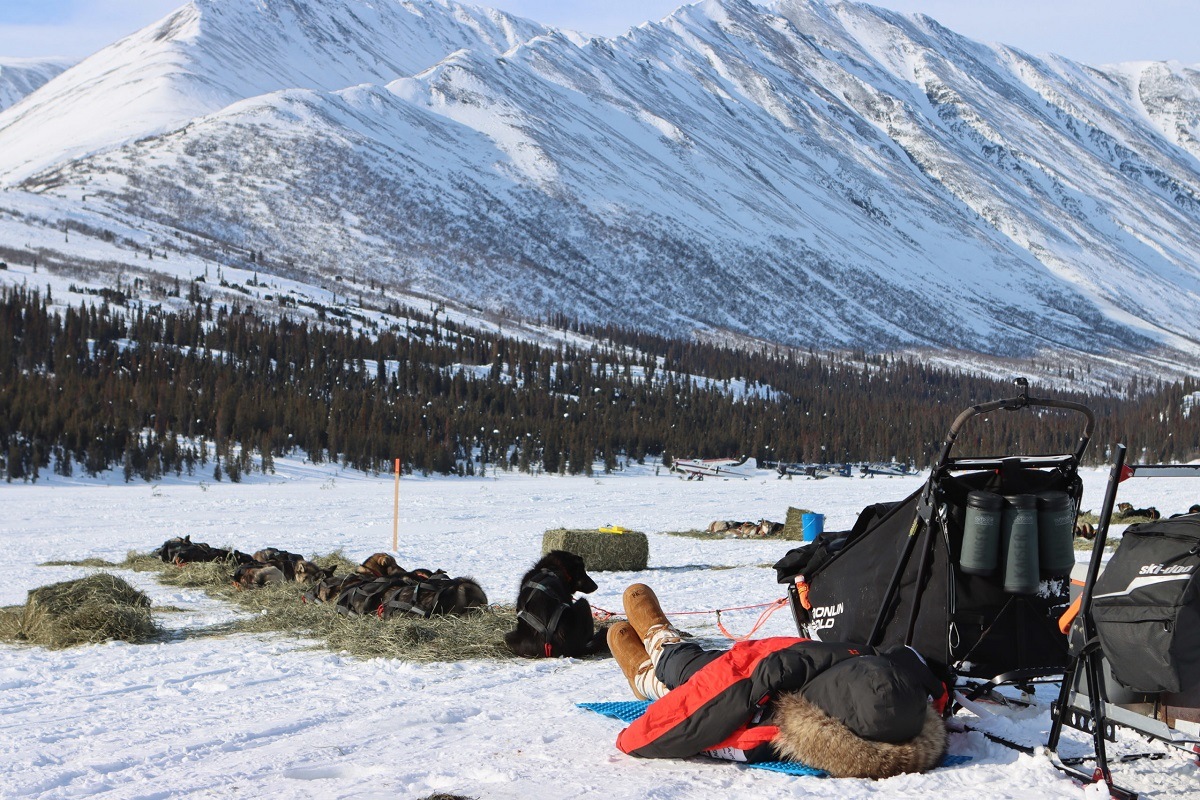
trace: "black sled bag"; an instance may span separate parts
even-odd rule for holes
[[[1200,587],[1196,578],[1200,567],[1200,514],[1132,525],[1125,531],[1118,548],[1095,583],[1092,612],[1102,650],[1118,683],[1138,692],[1186,692],[1200,685]]]

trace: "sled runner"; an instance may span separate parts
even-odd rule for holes
[[[1056,626],[1069,601],[1069,573],[1074,563],[1073,528],[1083,488],[1077,471],[1095,424],[1091,410],[1077,403],[1030,397],[1025,379],[1016,380],[1022,391],[1017,397],[971,406],[955,419],[924,487],[901,501],[867,506],[849,532],[825,532],[813,543],[790,552],[775,565],[779,582],[788,584],[792,610],[801,635],[819,639],[860,642],[880,648],[904,643],[920,651],[934,668],[973,698],[1005,683],[1024,686],[1061,677],[1069,661],[1066,637]],[[1018,412],[1031,409],[1058,409],[1085,417],[1084,429],[1071,453],[952,458],[952,450],[963,427],[972,418],[997,412]]]
[[[1053,712],[1047,750],[1059,769],[1087,783],[1105,781],[1112,797],[1133,800],[1138,794],[1113,783],[1108,743],[1115,740],[1117,726],[1183,750],[1200,753],[1200,534],[1200,513],[1130,526],[1101,574],[1102,560],[1119,484],[1130,477],[1200,477],[1199,466],[1174,464],[1139,466],[1125,466],[1126,446],[1117,446],[1076,616],[1070,623],[1071,656]],[[1091,774],[1063,761],[1057,753],[1064,725],[1092,735],[1097,769]]]

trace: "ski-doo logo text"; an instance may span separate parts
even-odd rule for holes
[[[812,608],[811,613],[813,622],[808,626],[814,630],[819,630],[832,627],[835,623],[834,617],[842,613],[845,606],[841,603],[829,606],[817,606]]]
[[[1139,574],[1144,575],[1157,575],[1186,574],[1192,572],[1194,565],[1177,565],[1166,567],[1162,564],[1148,564],[1141,567]]]

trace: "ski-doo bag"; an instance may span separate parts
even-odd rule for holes
[[[1200,569],[1200,514],[1132,525],[1124,533],[1118,548],[1096,582],[1091,609],[1101,646],[1115,678],[1124,686],[1144,693],[1188,691],[1200,684],[1200,586],[1196,577]]]

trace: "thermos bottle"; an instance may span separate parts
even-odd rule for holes
[[[1072,499],[1066,492],[1058,491],[1039,493],[1038,500],[1038,517],[1039,565],[1042,576],[1049,577],[1069,575],[1075,564],[1074,539],[1075,508]]]
[[[1016,594],[1035,594],[1039,586],[1038,541],[1038,496],[1031,494],[1006,496],[1001,525],[1001,548],[1005,555],[1003,590]]]
[[[968,494],[966,505],[963,536],[959,567],[966,574],[988,576],[994,574],[999,564],[1001,519],[1005,500],[999,495],[984,491],[973,491]]]

